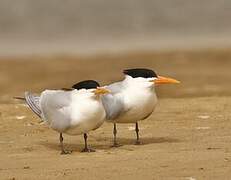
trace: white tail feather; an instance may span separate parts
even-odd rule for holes
[[[26,102],[32,111],[41,118],[41,111],[40,107],[39,102],[40,97],[38,96],[33,95],[29,92],[25,92],[25,98]]]

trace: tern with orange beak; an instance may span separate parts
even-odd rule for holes
[[[114,123],[113,136],[114,134],[114,141],[113,146],[115,147],[119,145],[116,139],[117,135],[117,131],[116,124],[119,123],[135,123],[136,139],[136,144],[140,144],[139,133],[138,121],[143,120],[147,118],[151,115],[154,110],[157,103],[157,97],[155,91],[155,86],[162,84],[170,84],[181,83],[175,79],[158,76],[154,71],[149,69],[138,68],[136,69],[129,69],[122,71],[125,75],[125,80],[111,84],[105,87],[112,93],[103,95],[102,101],[105,108],[106,114],[106,121]]]
[[[84,134],[85,146],[82,152],[90,152],[94,150],[88,148],[87,141],[87,133],[92,130],[99,128],[103,123],[105,119],[106,114],[101,100],[101,95],[109,93],[109,90],[99,86],[97,82],[93,80],[86,80],[78,83],[72,86],[72,89],[54,90],[46,90],[42,92],[40,96],[35,96],[28,92],[25,92],[25,98],[26,102],[34,113],[36,114],[44,121],[49,125],[49,127],[56,131],[60,133],[60,138],[61,154],[67,154],[71,152],[64,150],[63,141],[63,133],[71,135],[77,135]]]

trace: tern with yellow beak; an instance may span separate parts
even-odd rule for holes
[[[82,152],[90,152],[93,150],[88,148],[87,141],[87,133],[92,130],[99,128],[103,123],[105,119],[106,114],[101,100],[101,95],[109,93],[109,90],[99,86],[97,82],[93,80],[86,80],[78,83],[72,86],[72,89],[52,90],[46,90],[42,92],[40,96],[35,96],[28,92],[25,92],[25,98],[26,102],[34,113],[35,113],[53,129],[60,133],[60,138],[61,154],[67,154],[71,152],[64,150],[63,141],[63,133],[70,135],[77,135],[84,134],[85,146]]]
[[[114,134],[114,142],[113,146],[118,146],[116,138],[117,132],[116,123],[135,123],[135,129],[137,138],[136,140],[136,144],[140,144],[139,133],[138,121],[143,120],[150,116],[154,110],[157,103],[157,97],[155,91],[155,86],[160,84],[164,84],[181,83],[175,79],[158,76],[154,71],[149,69],[138,68],[136,69],[129,69],[122,71],[125,75],[125,80],[111,84],[105,87],[112,93],[103,95],[102,101],[105,108],[106,114],[106,121],[114,123],[113,136]]]

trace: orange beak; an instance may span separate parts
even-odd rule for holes
[[[94,93],[97,95],[106,94],[111,92],[107,89],[102,87],[96,87],[98,88],[94,90]]]
[[[181,82],[175,79],[161,76],[158,76],[158,78],[154,80],[151,80],[151,82],[153,82],[158,85],[161,84],[178,84]]]

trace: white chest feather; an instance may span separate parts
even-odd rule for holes
[[[128,90],[124,92],[124,99],[125,111],[116,121],[116,122],[123,123],[131,123],[136,122],[140,120],[146,119],[153,111],[157,103],[157,98],[155,92],[148,89],[148,90],[132,89],[128,89]]]
[[[89,130],[93,130],[96,129],[101,126],[104,121],[105,117],[105,111],[101,102],[102,101],[86,101],[83,103],[77,103],[77,102],[72,104],[72,109],[70,126],[67,130],[66,133],[69,134],[80,134],[88,132]]]
[[[86,95],[82,94],[67,92],[60,92],[59,94],[55,94],[51,92],[47,92],[42,95],[41,101],[41,108],[43,113],[43,117],[47,122],[51,128],[59,132],[63,132],[72,135],[76,135],[80,134],[85,133],[91,130],[96,129],[104,122],[105,112],[102,103],[100,99],[95,99]]]

